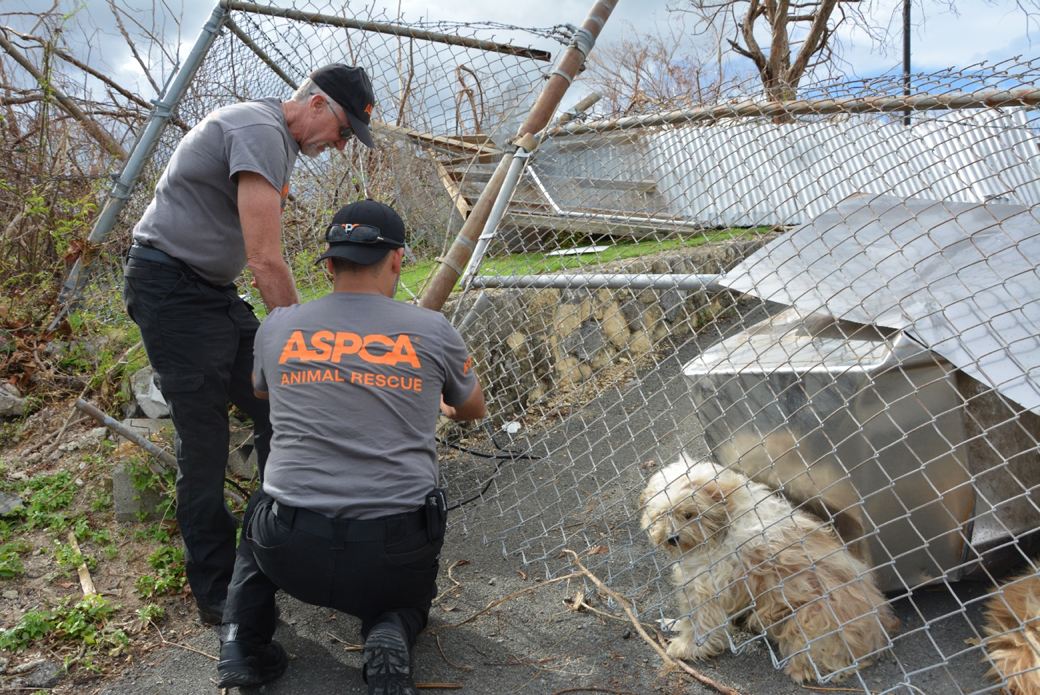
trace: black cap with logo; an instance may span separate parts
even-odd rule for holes
[[[346,205],[337,212],[326,232],[326,240],[330,242],[328,250],[319,257],[318,261],[334,257],[343,258],[362,265],[370,265],[380,260],[391,250],[405,247],[405,226],[403,220],[389,205],[370,199]]]
[[[314,70],[309,78],[343,109],[355,134],[362,143],[371,148],[375,148],[375,144],[368,127],[370,122],[375,99],[371,81],[363,68],[334,63]]]

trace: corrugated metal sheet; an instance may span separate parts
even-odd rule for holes
[[[1028,207],[991,203],[962,203],[890,196],[854,195],[814,221],[777,238],[728,273],[719,281],[731,289],[793,306],[805,314],[824,312],[843,320],[902,330],[982,383],[988,384],[1015,402],[1040,415],[1040,223]],[[975,183],[990,185],[988,178]]]
[[[802,224],[824,213],[852,194],[869,193],[964,202],[996,201],[1030,206],[1040,204],[1040,159],[1034,109],[1019,109],[953,112],[915,122],[909,129],[898,122],[863,116],[848,121],[775,124],[759,120],[628,133],[625,137],[585,136],[550,140],[539,149],[532,163],[554,200],[563,210],[593,207],[625,213],[676,215],[685,223],[713,227]],[[642,196],[621,193],[636,188]],[[656,183],[656,190],[647,191],[648,183]]]

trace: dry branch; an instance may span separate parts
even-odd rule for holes
[[[73,101],[58,88],[43,74],[8,40],[3,31],[0,31],[0,46],[11,58],[25,69],[38,82],[45,92],[50,92],[61,108],[79,121],[87,132],[113,155],[125,160],[127,156],[127,152],[119,142],[79,108]]]
[[[681,661],[672,660],[662,647],[645,632],[637,616],[630,606],[628,601],[609,588],[597,577],[581,564],[576,552],[565,548],[564,552],[573,556],[572,563],[578,567],[580,571],[576,574],[589,578],[596,586],[619,604],[629,617],[634,628],[640,635],[655,651],[669,667],[681,669],[699,681],[713,688],[724,695],[739,695],[739,692],[708,677]]]

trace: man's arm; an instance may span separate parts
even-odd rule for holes
[[[484,417],[486,410],[484,398],[480,382],[477,380],[471,393],[465,402],[457,406],[450,406],[445,403],[442,395],[440,406],[441,412],[447,417],[455,421],[466,421],[475,420]]]
[[[253,388],[255,396],[260,399],[265,400],[269,400],[269,392],[265,390],[263,391],[256,388],[255,383],[255,369],[251,376],[251,381],[254,385]]]
[[[242,171],[238,173],[238,206],[246,252],[247,264],[254,276],[256,285],[265,304],[268,309],[300,303],[292,274],[282,255],[281,234],[281,194],[259,173]]]

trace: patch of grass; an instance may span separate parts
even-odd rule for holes
[[[134,587],[140,596],[147,598],[168,594],[174,594],[181,593],[184,589],[186,581],[184,562],[184,548],[170,545],[161,545],[148,559],[149,565],[155,570],[155,574],[138,577]]]
[[[61,571],[67,574],[77,571],[81,564],[86,564],[87,568],[92,571],[97,568],[97,560],[92,557],[84,555],[74,549],[71,545],[54,540],[54,558]]]
[[[118,654],[129,646],[129,637],[121,630],[110,627],[108,623],[113,614],[121,607],[98,595],[90,595],[74,602],[71,598],[60,601],[53,610],[37,609],[29,611],[11,628],[0,630],[0,649],[15,652],[20,652],[40,642],[66,642],[81,643],[86,651],[95,652],[104,648],[110,655]]]
[[[32,545],[26,541],[22,540],[16,540],[11,542],[0,545],[0,579],[7,579],[19,576],[24,574],[24,567],[21,560],[21,556],[32,550]]]
[[[701,234],[665,240],[622,241],[608,245],[608,249],[592,254],[550,256],[540,252],[513,254],[485,258],[481,267],[482,274],[493,275],[536,274],[550,273],[631,258],[639,257],[654,253],[682,248],[692,248],[706,244],[738,239],[754,239],[770,231],[772,227],[763,226],[752,228],[738,228],[710,231]],[[399,300],[407,300],[420,291],[439,264],[433,260],[425,260],[412,263],[406,262],[402,270],[399,289],[395,298]]]
[[[24,506],[13,511],[8,516],[22,530],[32,530],[38,528],[59,531],[68,527],[71,518],[62,512],[68,509],[78,491],[74,476],[70,472],[64,471],[51,476],[40,476],[14,483],[4,483],[0,488],[18,495],[22,498]]]

